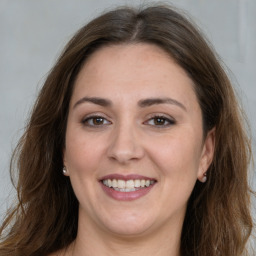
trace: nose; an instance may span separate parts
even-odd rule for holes
[[[141,159],[144,155],[144,150],[140,142],[141,140],[136,132],[134,128],[121,126],[113,130],[113,132],[111,136],[111,142],[109,146],[108,151],[107,153],[109,158],[118,162],[122,164],[127,164],[131,161],[137,160]]]

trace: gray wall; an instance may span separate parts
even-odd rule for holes
[[[140,1],[108,0],[76,0],[72,1],[64,0],[0,0],[0,123],[0,217],[10,203],[14,194],[12,190],[8,170],[11,153],[19,137],[22,133],[28,114],[36,95],[48,72],[63,47],[77,29],[86,22],[104,10],[122,4],[138,4]],[[174,0],[164,2],[173,4],[188,11],[210,40],[228,68],[231,77],[239,93],[250,120],[253,135],[254,155],[255,160],[256,132],[256,67],[255,63],[256,57],[256,0]],[[142,1],[146,4],[150,1]],[[256,176],[253,180],[256,184]]]

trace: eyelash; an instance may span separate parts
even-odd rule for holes
[[[175,124],[176,123],[175,120],[172,119],[162,115],[154,115],[144,122],[143,123],[143,124],[147,124],[151,126],[155,126],[157,128],[165,128]],[[105,117],[103,117],[100,115],[92,115],[94,116],[89,116],[82,120],[82,124],[86,126],[99,128],[103,126],[112,124],[110,120],[109,122]],[[96,121],[98,118],[100,122],[100,123],[96,124],[94,123],[90,123]],[[160,124],[156,124],[155,121],[158,121],[156,120],[160,121]],[[155,124],[150,124],[151,121],[155,122],[153,123]],[[108,122],[106,123],[103,122]]]
[[[163,115],[155,115],[153,116],[143,123],[149,124],[150,121],[153,121],[154,123],[155,124],[150,124],[151,126],[155,126],[157,128],[165,128],[175,124],[176,122],[172,119]],[[158,120],[163,123],[161,124],[157,124],[154,122]]]
[[[112,123],[106,119],[106,118],[99,115],[92,115],[94,116],[89,116],[82,120],[82,124],[86,126],[93,127],[97,127],[97,128],[103,125],[108,125]],[[96,124],[90,123],[88,122],[93,122],[94,120],[97,121],[95,120],[99,119],[104,122],[106,121],[109,123],[105,124],[107,123],[103,124],[105,123]]]

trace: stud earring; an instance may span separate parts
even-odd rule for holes
[[[206,171],[203,175],[203,177],[201,181],[203,183],[205,183],[207,180],[207,175]]]
[[[67,170],[65,166],[63,168],[63,174],[66,175],[67,175]]]

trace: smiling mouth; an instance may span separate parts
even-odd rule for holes
[[[104,186],[114,189],[115,191],[124,192],[132,192],[150,187],[156,183],[156,180],[138,179],[133,180],[111,179],[104,179],[100,182],[102,182]]]

